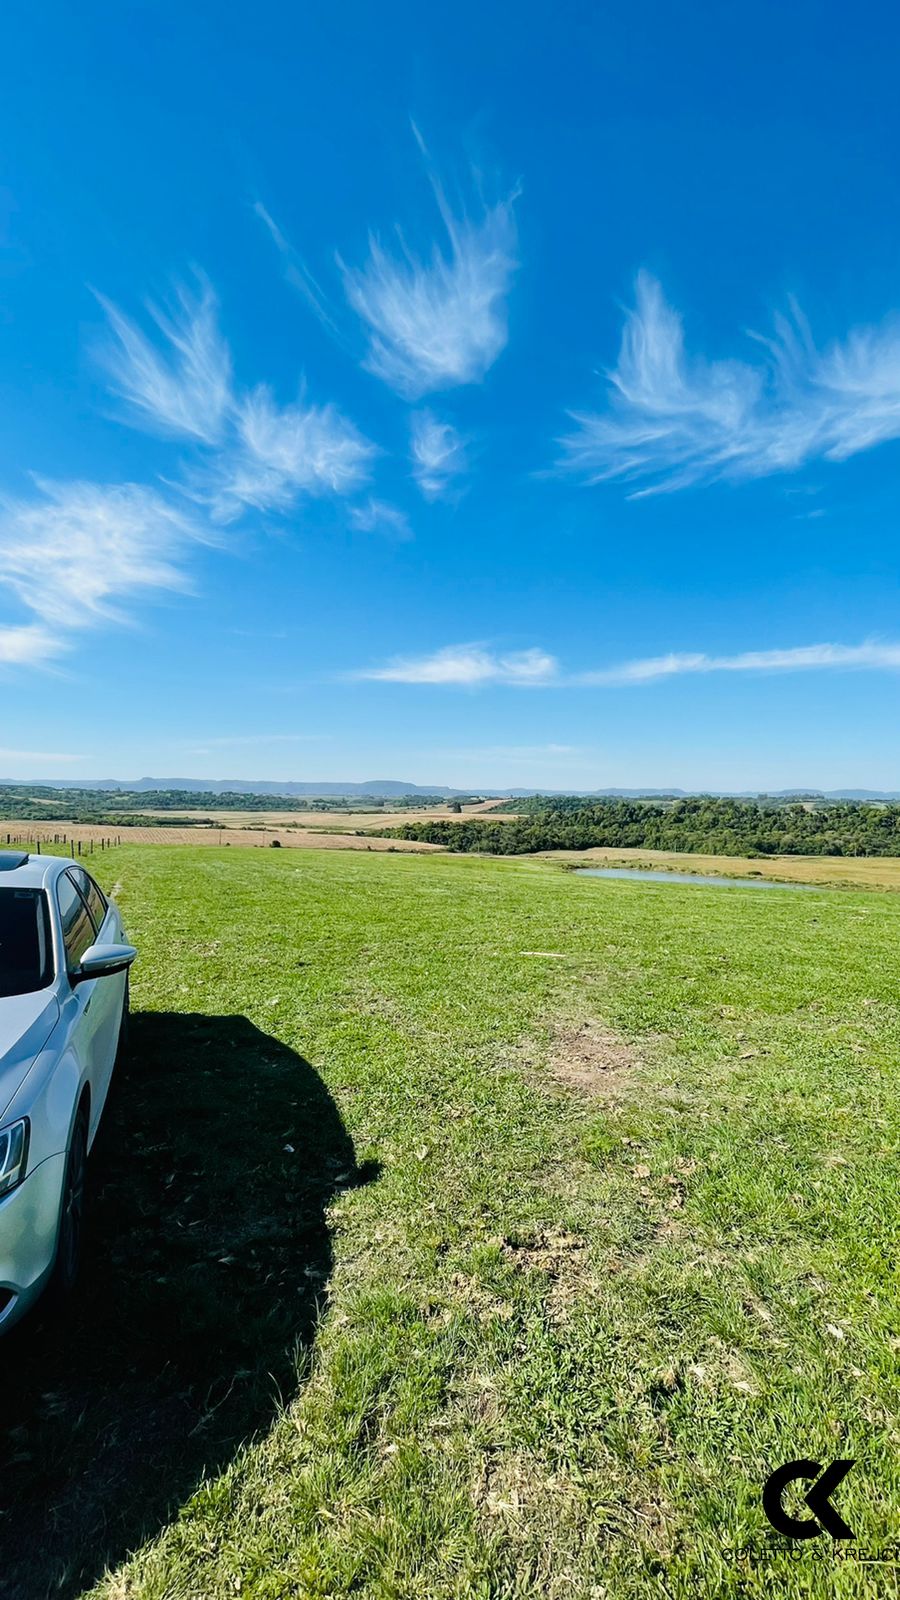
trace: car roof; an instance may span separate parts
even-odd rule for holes
[[[33,853],[11,848],[2,848],[0,852],[0,888],[42,888],[54,880],[72,862],[70,858]]]

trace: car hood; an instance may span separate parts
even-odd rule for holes
[[[55,996],[45,989],[35,993],[9,997],[0,997],[0,1117],[4,1113],[53,1029],[59,1017],[59,1006]]]

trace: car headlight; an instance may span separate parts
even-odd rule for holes
[[[4,1196],[20,1182],[25,1175],[28,1151],[29,1135],[29,1119],[22,1119],[0,1130],[0,1197]]]

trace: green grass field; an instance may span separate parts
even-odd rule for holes
[[[133,983],[133,1032],[94,1161],[90,1252],[79,1293],[65,1320],[15,1335],[2,1349],[3,1447],[0,1595],[116,1600],[367,1600],[874,1595],[896,1592],[900,1565],[898,1226],[900,900],[848,890],[798,893],[579,880],[550,864],[478,858],[127,846],[91,862],[116,890],[141,955]],[[856,1459],[837,1499],[856,1539],[791,1544],[768,1528],[760,1507],[760,1485],[774,1466],[796,1457]]]

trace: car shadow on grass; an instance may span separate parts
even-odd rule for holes
[[[129,1043],[117,1073],[91,1162],[87,1236],[80,1285],[65,1312],[27,1320],[0,1345],[0,1595],[3,1600],[70,1600],[167,1523],[202,1478],[225,1468],[244,1441],[265,1428],[296,1390],[326,1297],[333,1257],[326,1209],[337,1192],[377,1176],[375,1167],[357,1167],[352,1143],[330,1094],[308,1062],[241,1016],[134,1014]]]

